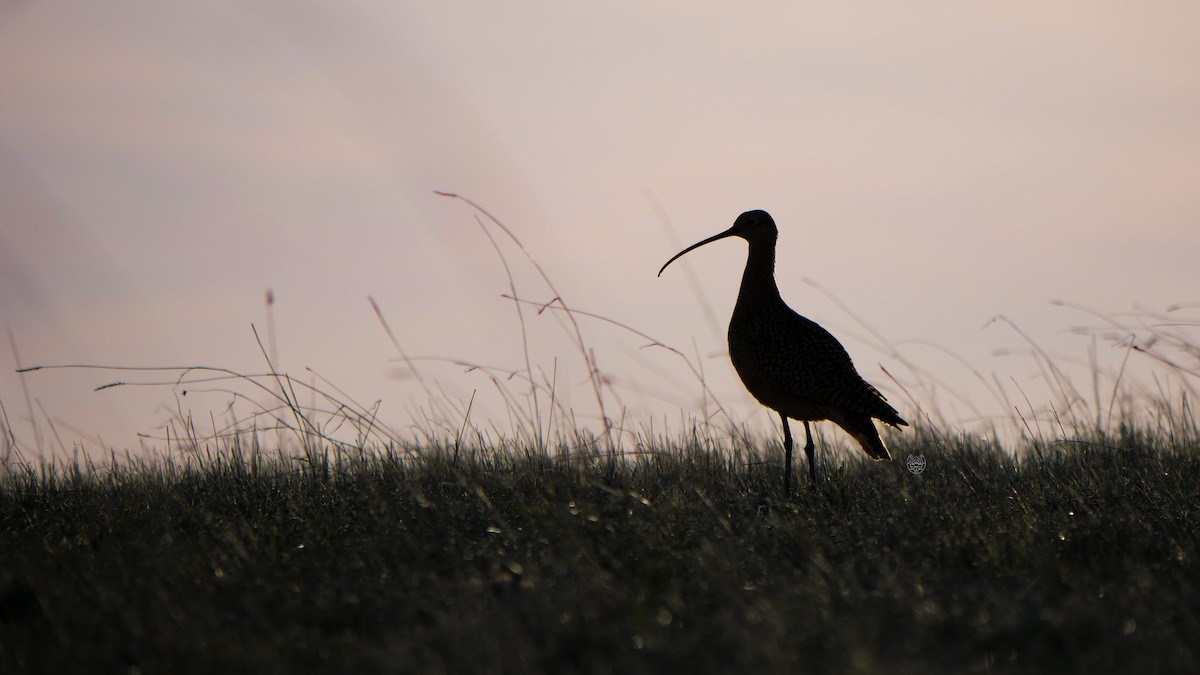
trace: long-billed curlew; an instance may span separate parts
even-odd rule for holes
[[[749,392],[762,404],[778,413],[782,422],[785,452],[784,493],[790,490],[793,445],[788,418],[804,421],[810,478],[815,486],[816,471],[810,422],[831,420],[858,441],[866,453],[879,461],[892,458],[882,442],[872,420],[877,419],[896,427],[907,424],[879,391],[862,379],[842,345],[825,329],[791,309],[782,301],[774,277],[775,250],[778,232],[772,217],[763,210],[743,212],[730,229],[686,248],[668,260],[659,271],[659,276],[673,261],[696,248],[727,237],[741,237],[749,243],[748,257],[728,332],[729,353],[733,365]]]

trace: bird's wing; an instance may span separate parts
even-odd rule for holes
[[[780,337],[785,343],[780,350],[796,356],[781,360],[791,365],[785,367],[785,383],[796,395],[818,400],[833,408],[848,412],[868,415],[894,425],[906,424],[882,394],[859,375],[847,351],[834,336],[818,324],[790,310],[790,316],[785,322],[785,331]]]

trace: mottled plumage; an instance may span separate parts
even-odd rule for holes
[[[748,258],[728,333],[730,359],[748,390],[763,405],[779,413],[783,426],[786,461],[784,487],[786,492],[790,484],[792,442],[788,418],[804,421],[807,440],[805,448],[812,481],[816,480],[813,443],[809,422],[831,420],[856,439],[867,454],[878,460],[890,459],[890,454],[882,442],[872,420],[877,419],[894,426],[907,425],[884,397],[858,374],[846,350],[827,330],[792,310],[782,301],[773,275],[777,229],[771,216],[762,210],[743,213],[729,230],[700,242],[676,254],[660,270],[659,275],[674,260],[697,247],[726,237],[739,236],[749,242]]]

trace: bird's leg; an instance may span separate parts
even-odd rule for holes
[[[785,497],[790,494],[790,482],[792,467],[792,460],[793,442],[788,419],[783,413],[780,413],[784,436],[785,460],[784,489],[784,493]]]
[[[815,446],[812,437],[810,425],[809,421],[804,421],[806,436],[806,441],[805,450],[809,465],[811,483],[815,488],[816,482],[815,451]]]

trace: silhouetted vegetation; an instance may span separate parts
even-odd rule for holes
[[[18,468],[3,479],[0,494],[0,664],[1,672],[829,672],[1195,672],[1200,669],[1200,579],[1197,575],[1200,477],[1196,436],[1167,437],[1136,430],[1047,447],[1037,442],[1016,456],[977,439],[948,440],[922,430],[891,440],[898,462],[876,463],[830,452],[823,461],[820,484],[783,496],[778,445],[766,458],[700,439],[683,445],[664,443],[634,454],[575,452],[552,455],[480,448],[409,453],[396,446],[379,453],[311,450],[297,460],[233,444],[214,455],[108,466],[50,465]],[[922,452],[928,464],[920,475],[906,470],[906,456]]]
[[[518,324],[524,367],[509,370],[456,359],[409,357],[376,302],[370,304],[424,398],[407,429],[381,422],[379,400],[363,406],[311,370],[299,379],[278,371],[260,339],[265,371],[249,374],[221,367],[32,366],[20,374],[58,368],[112,371],[121,379],[98,389],[156,385],[172,392],[178,413],[151,437],[152,451],[100,463],[84,449],[73,461],[49,415],[43,431],[26,400],[35,442],[19,440],[0,404],[0,672],[297,673],[1004,672],[1200,672],[1200,534],[1200,428],[1193,410],[1200,359],[1193,304],[1109,316],[1078,307],[1100,323],[1075,329],[1092,341],[1084,369],[1038,345],[1006,316],[994,319],[1019,334],[1049,396],[1028,396],[1017,381],[970,370],[1006,412],[992,418],[964,399],[984,437],[965,432],[938,402],[954,395],[866,324],[896,367],[885,372],[914,429],[886,438],[897,461],[877,464],[818,439],[819,482],[783,495],[779,436],[753,439],[710,389],[700,360],[622,323],[569,305],[511,229],[469,200],[464,201],[502,259]],[[580,328],[585,320],[612,326],[685,368],[695,380],[699,420],[686,441],[655,436],[627,409]],[[589,413],[563,402],[558,354],[533,351],[526,321],[544,313],[558,315],[587,377]],[[422,367],[443,361],[486,380],[510,426],[475,413],[476,398],[452,401]],[[528,261],[549,297],[533,302],[519,293],[508,257]],[[222,415],[194,414],[191,403],[204,392],[229,398]],[[1105,366],[1095,351],[1100,339],[1121,350],[1115,367]],[[54,437],[60,452],[45,461],[41,439]],[[1138,362],[1158,369],[1135,377]]]

